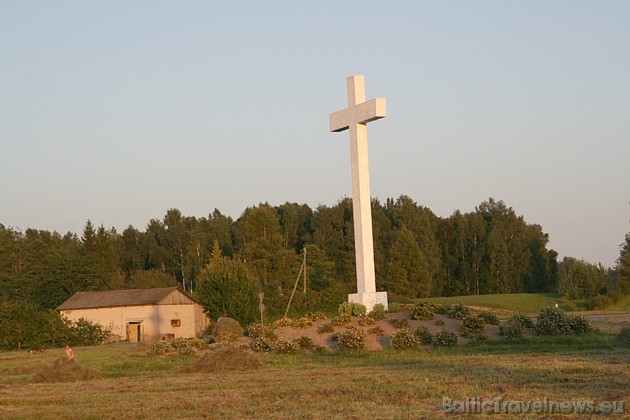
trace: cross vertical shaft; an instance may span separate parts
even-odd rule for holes
[[[386,291],[376,293],[371,209],[367,133],[367,123],[386,116],[386,106],[384,98],[377,98],[370,101],[365,101],[364,76],[352,76],[347,79],[348,103],[348,108],[334,113],[330,115],[330,130],[336,132],[343,131],[349,128],[350,136],[350,144],[353,208],[357,286],[357,293],[349,295],[349,300],[364,304],[370,311],[375,303],[383,303],[387,309],[387,300]]]

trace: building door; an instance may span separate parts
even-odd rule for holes
[[[129,322],[127,325],[127,338],[129,342],[143,342],[142,325],[142,321],[139,322]]]

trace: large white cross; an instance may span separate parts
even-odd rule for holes
[[[365,91],[364,76],[356,75],[347,78],[348,102],[348,108],[330,114],[330,131],[339,132],[349,129],[350,137],[353,210],[357,283],[357,293],[349,295],[349,301],[364,304],[369,312],[376,303],[382,303],[387,310],[387,292],[376,292],[374,262],[370,188],[368,158],[367,123],[382,118],[386,116],[386,98],[376,98],[369,101],[365,101]]]

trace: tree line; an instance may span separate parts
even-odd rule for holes
[[[276,316],[284,311],[305,251],[307,256],[307,290],[296,294],[293,311],[324,310],[334,308],[356,289],[352,200],[345,197],[333,206],[321,205],[314,209],[304,204],[290,203],[274,206],[264,203],[247,208],[236,221],[215,209],[208,217],[184,216],[178,209],[169,209],[161,220],[151,220],[143,231],[130,226],[120,232],[87,222],[81,235],[27,229],[23,232],[0,225],[0,295],[4,301],[21,301],[50,310],[78,291],[177,286],[194,295],[201,289],[211,293],[219,293],[208,286],[209,273],[219,267],[226,273],[239,273],[237,283],[246,272],[251,292],[264,292],[268,315]],[[390,300],[401,302],[428,296],[561,291],[579,298],[591,294],[605,294],[619,282],[628,282],[629,238],[620,258],[616,276],[605,268],[574,259],[557,260],[558,253],[548,247],[548,236],[539,225],[528,223],[505,203],[490,198],[468,213],[455,212],[443,219],[405,195],[382,203],[373,199],[372,208],[377,289],[388,291]],[[229,268],[221,260],[231,260]]]

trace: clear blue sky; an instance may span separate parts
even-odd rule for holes
[[[467,213],[489,197],[498,198],[550,234],[550,246],[565,255],[612,266],[630,223],[630,1],[288,1],[0,1],[0,223],[10,227],[80,232],[86,220],[121,230],[130,224],[142,230],[151,218],[161,218],[168,208],[178,208],[186,215],[207,216],[215,207],[236,219],[246,207],[267,201],[275,206],[286,201],[329,206],[351,193],[348,134],[328,132],[328,114],[346,106],[345,78],[352,74],[365,74],[367,97],[387,97],[388,117],[368,125],[372,195],[382,200],[405,194],[445,218],[457,209]]]

